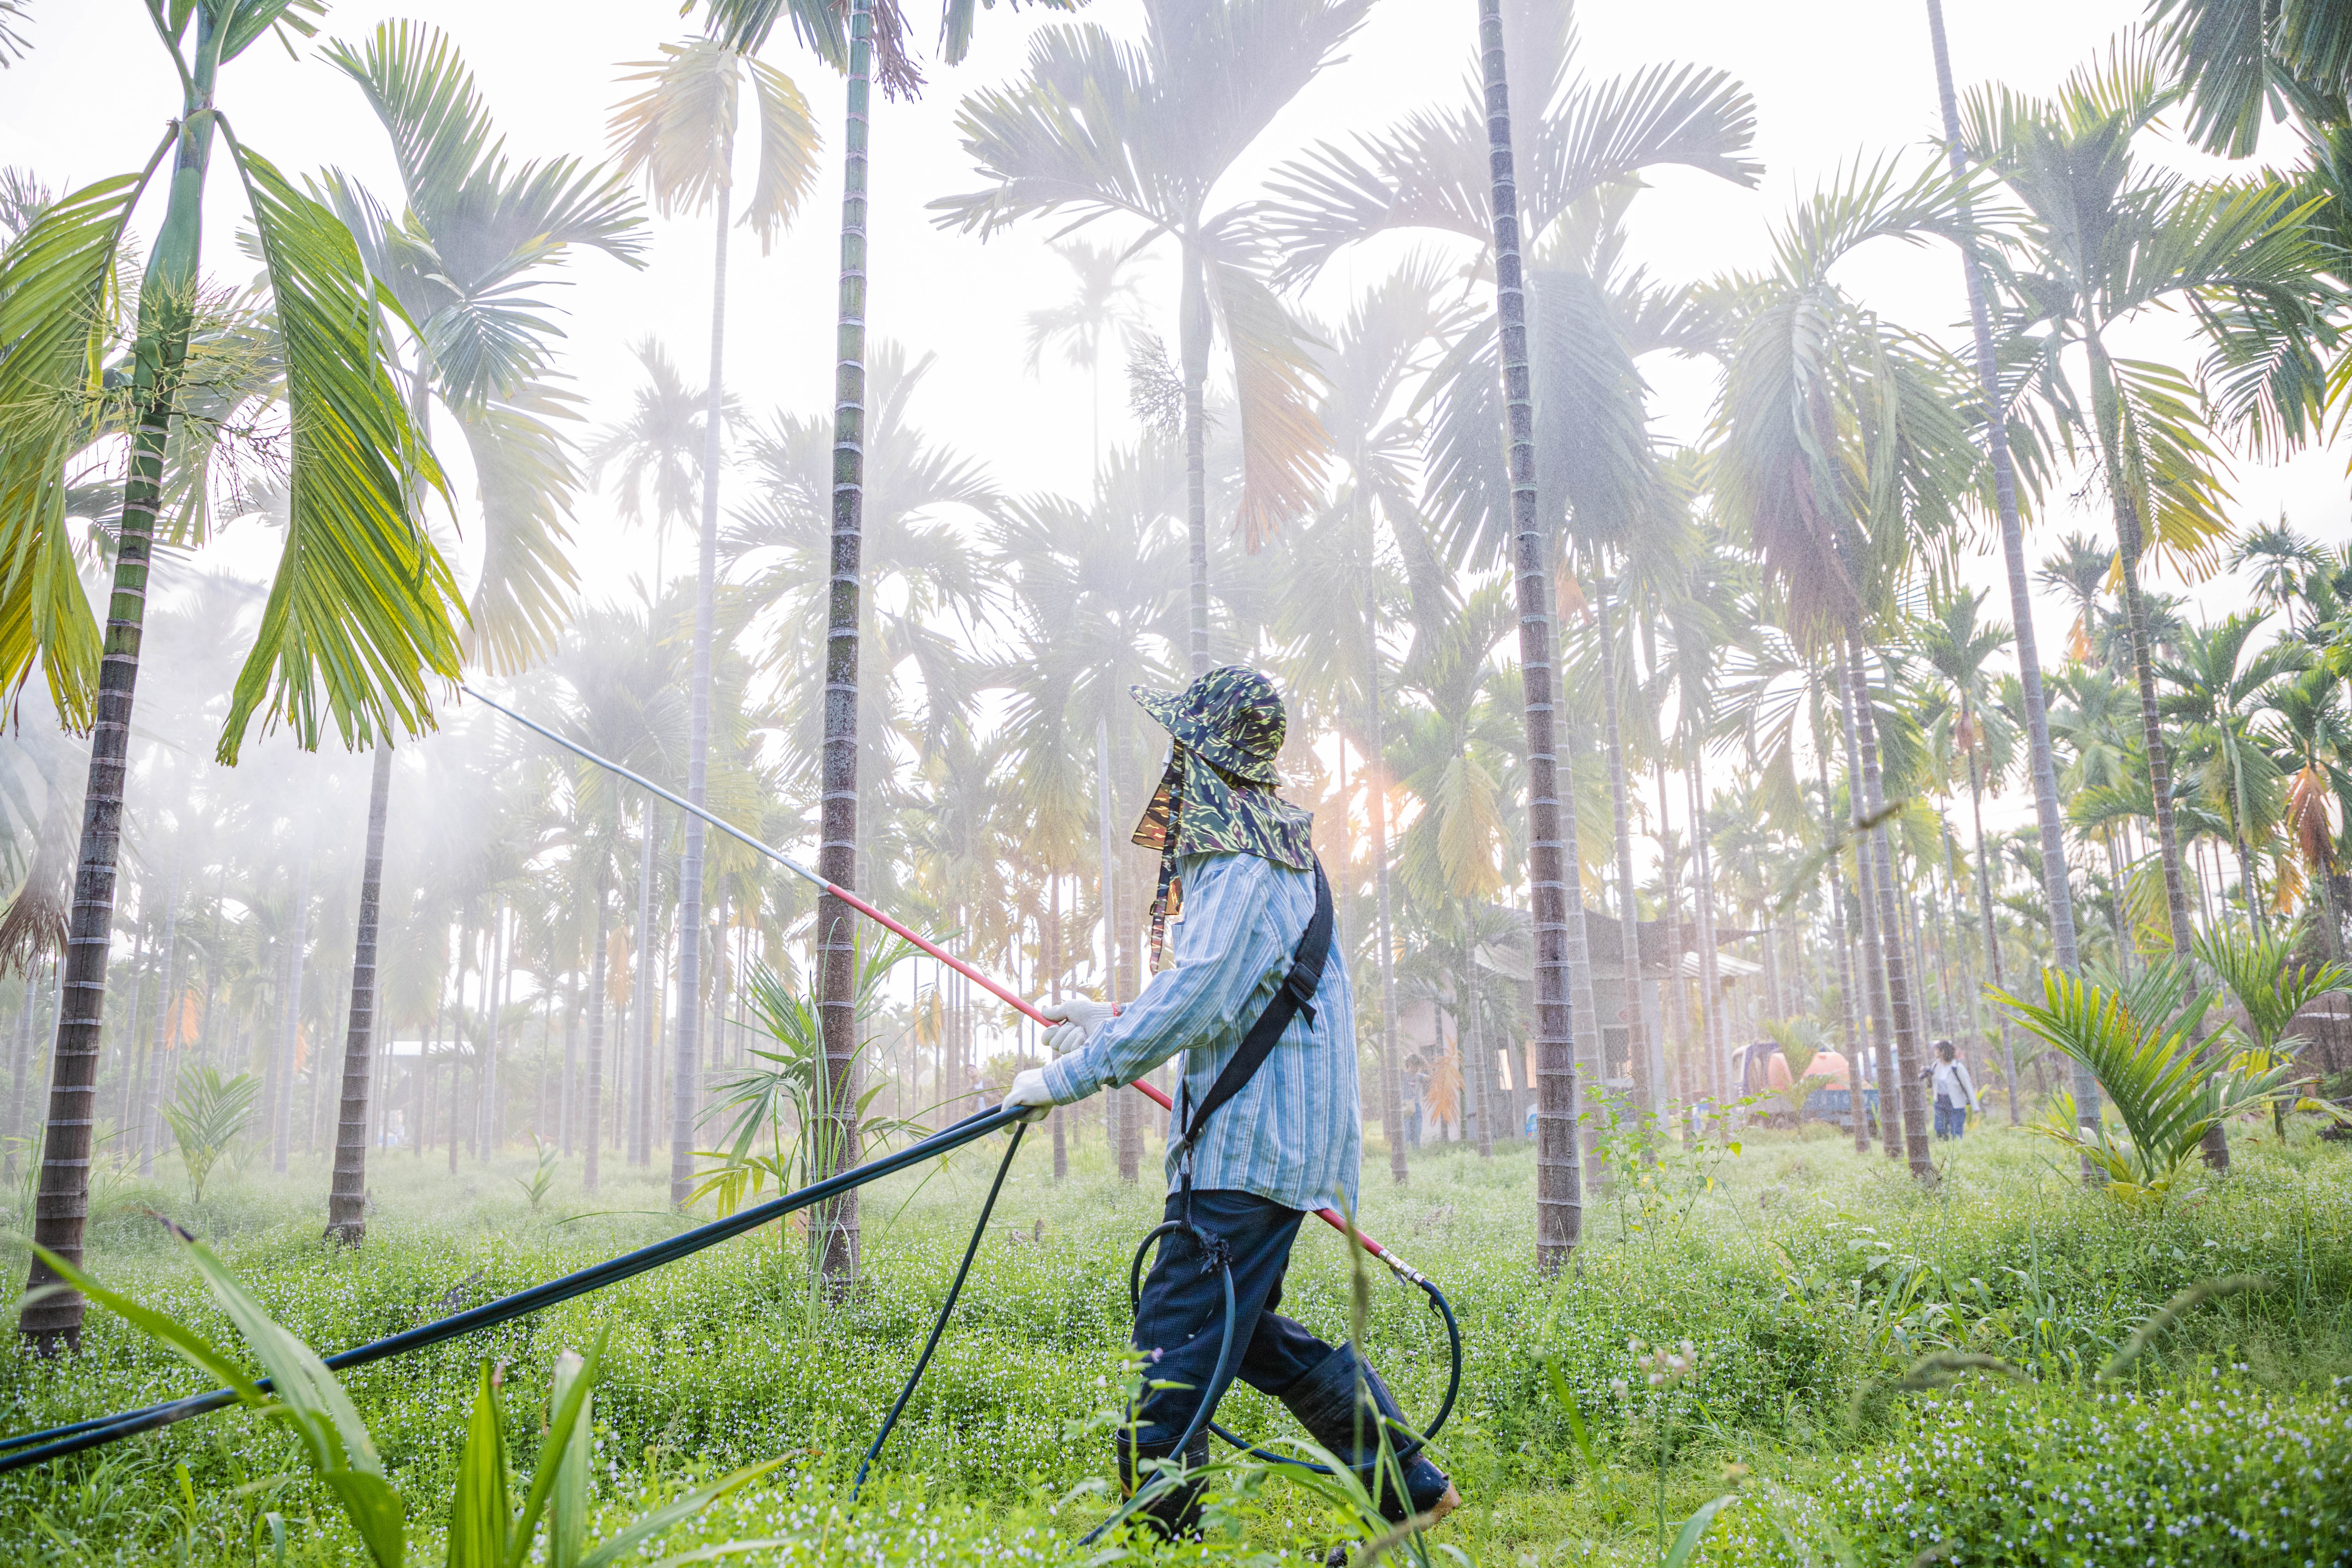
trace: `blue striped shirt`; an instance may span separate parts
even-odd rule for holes
[[[1129,1084],[1181,1050],[1184,1055],[1178,1110],[1199,1104],[1286,977],[1315,904],[1313,872],[1290,869],[1254,855],[1223,852],[1181,858],[1181,916],[1169,927],[1176,960],[1084,1046],[1045,1068],[1045,1084],[1056,1103],[1071,1103],[1108,1086]],[[1246,1190],[1291,1208],[1354,1207],[1362,1142],[1353,998],[1341,945],[1334,941],[1309,1017],[1298,1013],[1252,1079],[1213,1116],[1193,1152],[1194,1188]],[[1178,1185],[1173,1153],[1166,1162],[1170,1191]]]

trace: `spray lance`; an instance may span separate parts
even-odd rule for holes
[[[664,1265],[803,1209],[822,1205],[867,1183],[955,1151],[1003,1128],[1013,1133],[950,1289],[916,1366],[858,1468],[857,1485],[890,1433],[931,1358],[961,1290],[1024,1128],[1024,1110],[999,1105],[976,1113],[926,1139],[709,1224],[499,1300],[323,1358],[328,1369],[340,1370],[415,1351],[544,1310]],[[1052,1023],[1024,998],[857,896],[705,808],[461,683],[460,691],[571,753],[698,817],[916,947],[1039,1024]],[[231,1405],[236,1395],[224,1390],[0,1439],[0,1475]],[[1433,1437],[1451,1412],[1462,1376],[1462,1348],[1458,1324],[1442,1292],[1425,1277],[1328,1206],[1317,1215],[1427,1296],[1448,1331],[1452,1369],[1439,1413],[1420,1437]],[[1291,1456],[1271,1453],[1207,1420],[1206,1426],[1229,1443],[1265,1460],[1320,1469]],[[1222,1385],[1232,1352],[1233,1312],[1228,1275],[1224,1337],[1216,1382]],[[1088,1536],[1089,1541],[1128,1514],[1154,1489],[1148,1485]],[[1152,1230],[1130,1270],[1130,1296],[1137,1294],[1143,1255],[1170,1226]],[[1168,1095],[1139,1080],[1133,1086],[1164,1110],[1173,1110]],[[1202,1401],[1196,1419],[1205,1420],[1214,1402]]]

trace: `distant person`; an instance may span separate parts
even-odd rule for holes
[[[1978,1108],[1978,1093],[1966,1065],[1958,1059],[1954,1042],[1944,1038],[1934,1043],[1937,1059],[1928,1073],[1934,1102],[1934,1128],[1936,1138],[1957,1140],[1963,1137],[1969,1114]]]
[[[1423,1060],[1416,1052],[1406,1058],[1402,1094],[1402,1109],[1408,1148],[1417,1150],[1421,1146],[1423,1130],[1424,1099],[1429,1075],[1424,1069]]]

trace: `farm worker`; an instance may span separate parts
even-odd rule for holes
[[[1174,1451],[1211,1389],[1223,1333],[1223,1260],[1230,1269],[1234,1297],[1232,1374],[1284,1403],[1315,1441],[1357,1469],[1391,1520],[1453,1510],[1461,1499],[1418,1443],[1384,1384],[1351,1343],[1334,1347],[1276,1311],[1291,1246],[1306,1213],[1327,1206],[1354,1212],[1361,1140],[1352,991],[1341,948],[1330,940],[1330,896],[1310,844],[1311,814],[1275,795],[1286,717],[1275,686],[1257,670],[1232,665],[1207,671],[1181,694],[1133,688],[1130,694],[1172,735],[1172,752],[1132,840],[1161,854],[1150,931],[1153,978],[1122,1013],[1085,999],[1046,1005],[1055,1060],[1016,1076],[1004,1103],[1046,1109],[1132,1082],[1181,1051],[1182,1079],[1169,1134],[1167,1220],[1190,1224],[1165,1235],[1140,1295],[1134,1332],[1147,1389],[1118,1442],[1121,1480],[1132,1489],[1160,1469],[1195,1470],[1207,1462],[1206,1423],[1181,1456]],[[1171,1537],[1198,1531],[1201,1482],[1169,1487],[1142,1514]],[[1404,1483],[1379,1463],[1382,1426]],[[1174,965],[1157,972],[1171,933]]]
[[[1978,1109],[1977,1091],[1966,1065],[1958,1059],[1954,1043],[1948,1038],[1934,1042],[1937,1059],[1929,1071],[1934,1100],[1934,1131],[1938,1139],[1958,1139],[1963,1136],[1969,1113]]]

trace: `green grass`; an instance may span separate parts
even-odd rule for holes
[[[1734,1490],[1698,1561],[1908,1564],[1930,1546],[1965,1563],[2352,1563],[2352,1152],[2297,1128],[2287,1147],[2242,1128],[2235,1174],[2145,1214],[2061,1180],[2032,1140],[1988,1128],[1951,1149],[1934,1193],[1825,1133],[1754,1132],[1682,1217],[1621,1237],[1619,1203],[1595,1196],[1577,1268],[1550,1286],[1532,1276],[1531,1155],[1424,1151],[1402,1191],[1368,1155],[1363,1223],[1446,1289],[1468,1344],[1464,1396],[1439,1447],[1472,1506],[1433,1535],[1484,1564],[1655,1563],[1661,1416],[1671,1446],[1662,1481],[1669,1521]],[[865,1289],[836,1305],[811,1298],[797,1237],[750,1237],[528,1321],[347,1377],[423,1542],[411,1561],[434,1564],[479,1357],[502,1360],[510,1411],[541,1401],[555,1355],[608,1331],[599,1496],[629,1513],[740,1463],[790,1451],[789,1479],[730,1498],[663,1543],[669,1553],[745,1537],[782,1542],[740,1561],[843,1563],[1089,1561],[1075,1540],[1105,1509],[1108,1445],[1070,1432],[1112,1403],[1127,1323],[1127,1259],[1160,1206],[1156,1184],[1125,1187],[1090,1145],[1056,1191],[1044,1149],[1024,1151],[950,1331],[858,1509],[846,1508],[845,1479],[902,1380],[951,1273],[998,1146],[979,1146],[945,1171],[866,1189]],[[665,1176],[621,1168],[592,1205],[569,1161],[538,1215],[515,1184],[528,1155],[463,1168],[393,1152],[376,1160],[369,1245],[356,1255],[323,1248],[324,1166],[275,1183],[223,1174],[195,1211],[174,1179],[115,1188],[92,1231],[89,1267],[102,1280],[235,1342],[199,1280],[142,1207],[171,1213],[205,1236],[285,1325],[328,1352],[556,1275],[666,1233]],[[278,1430],[232,1411],[0,1481],[0,1559],[12,1563],[276,1563],[275,1515],[288,1563],[358,1562],[358,1544]],[[17,1431],[197,1390],[197,1376],[114,1318],[92,1311],[81,1356],[58,1364],[0,1354],[0,1429]],[[1279,1478],[1243,1477],[1211,1541],[1171,1558],[1318,1560],[1340,1527]],[[1369,1340],[1410,1414],[1433,1410],[1445,1373],[1443,1332],[1418,1296],[1375,1271]],[[1349,1259],[1336,1237],[1310,1224],[1300,1239],[1284,1308],[1336,1341],[1347,1331]],[[2197,1279],[2260,1273],[2273,1288],[2195,1307],[2114,1384],[2090,1378],[2157,1307]],[[1693,1342],[1700,1364],[1661,1413],[1641,1396],[1628,1341]],[[1971,1372],[1942,1390],[1897,1386],[1920,1355],[1952,1348],[2001,1357],[2020,1376]],[[1255,1436],[1291,1430],[1275,1404],[1244,1389],[1226,1403],[1225,1424]],[[1546,1371],[1549,1357],[1574,1393],[1599,1464],[1587,1467]],[[1671,1160],[1654,1181],[1695,1181]]]

